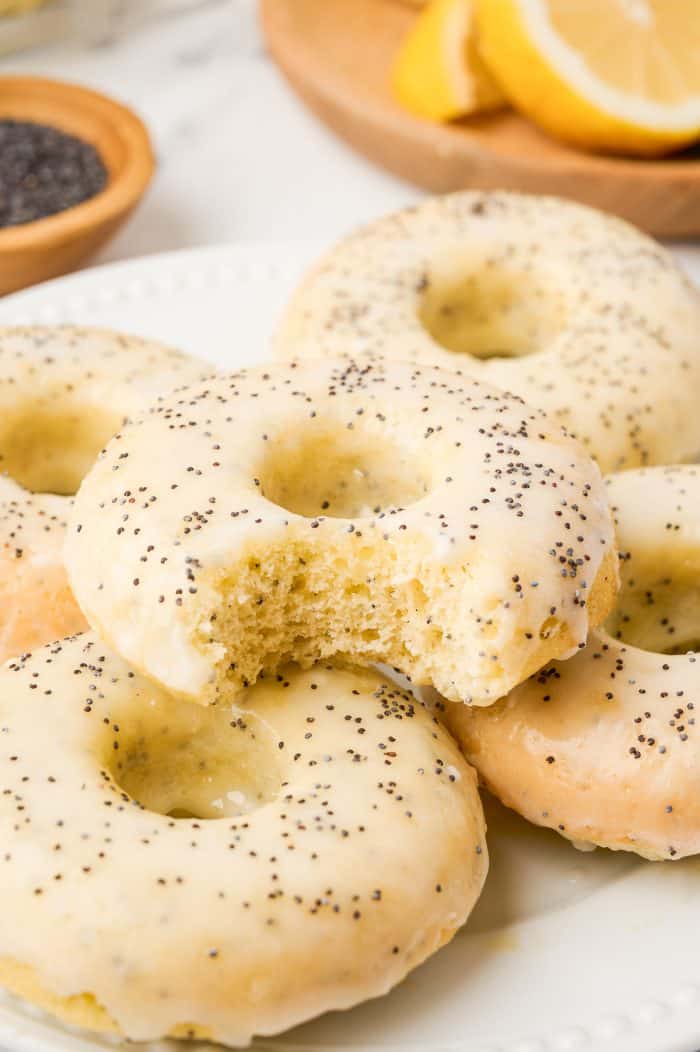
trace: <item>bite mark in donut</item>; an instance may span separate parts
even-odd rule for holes
[[[401,669],[416,682],[434,685],[450,698],[479,705],[491,703],[553,655],[567,655],[584,643],[589,627],[604,618],[615,591],[617,569],[612,525],[598,469],[576,442],[517,398],[438,368],[366,360],[293,364],[236,373],[169,398],[117,434],[86,479],[76,502],[66,550],[72,585],[91,624],[129,661],[178,695],[207,703],[223,700],[291,659],[304,665],[326,659],[364,663],[380,661]]]

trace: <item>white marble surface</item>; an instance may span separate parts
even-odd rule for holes
[[[2,58],[0,72],[30,73],[75,80],[112,94],[134,107],[149,124],[158,156],[158,171],[146,201],[115,239],[93,263],[190,246],[244,240],[331,240],[359,222],[418,199],[419,192],[371,166],[334,137],[301,107],[265,54],[257,27],[255,0],[183,0],[189,11],[151,19],[126,35],[91,29],[88,40],[72,40]],[[83,0],[86,5],[97,3],[137,14],[144,0]]]

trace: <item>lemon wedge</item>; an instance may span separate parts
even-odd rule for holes
[[[476,49],[472,0],[432,0],[418,16],[401,46],[392,70],[392,85],[395,96],[402,106],[416,115],[438,121],[446,121],[463,115],[499,107],[504,104],[504,97],[487,71]]]
[[[477,0],[477,22],[482,56],[512,103],[549,133],[589,149],[644,155],[661,154],[681,147],[700,137],[700,0]]]

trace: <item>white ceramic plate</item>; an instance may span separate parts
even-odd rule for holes
[[[455,940],[387,997],[346,1013],[332,1014],[258,1047],[292,1052],[556,1052],[696,1052],[700,1045],[700,861],[650,864],[619,852],[581,853],[552,833],[535,829],[489,801],[491,871],[485,893],[468,925]],[[283,302],[319,246],[250,245],[191,251],[107,266],[54,282],[0,302],[0,323],[71,321],[112,326],[164,339],[224,366],[235,367],[265,360],[267,340]],[[0,1044],[12,1052],[91,1052],[114,1047],[114,1042],[77,1034],[8,998],[0,1000]],[[686,249],[679,254],[700,281],[700,250]]]

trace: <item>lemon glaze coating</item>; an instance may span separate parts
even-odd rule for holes
[[[238,372],[168,397],[116,435],[85,480],[76,501],[65,553],[73,589],[89,622],[127,661],[180,697],[210,703],[229,696],[290,660],[306,665],[330,658],[358,663],[384,662],[455,700],[488,705],[553,656],[571,655],[608,611],[618,579],[613,528],[598,468],[572,439],[516,397],[432,366],[325,360]]]
[[[595,629],[586,648],[566,663],[553,662],[489,710],[473,713],[451,705],[444,709],[446,721],[488,787],[507,805],[534,823],[552,828],[570,839],[634,852],[651,859],[677,859],[700,852],[700,738],[696,724],[700,703],[700,658],[692,651],[700,649],[700,472],[693,466],[641,469],[607,478],[622,559],[622,589],[605,629]]]
[[[582,441],[604,471],[694,459],[700,452],[700,417],[694,407],[700,383],[700,297],[667,251],[624,221],[561,199],[509,193],[463,192],[436,198],[378,221],[343,240],[316,264],[293,296],[275,338],[276,354],[284,358],[379,354],[410,361],[433,362],[512,391],[543,410]]]
[[[132,671],[88,633],[40,649],[0,670],[0,888],[4,908],[0,936],[0,983],[69,1021],[147,1041],[171,1033],[204,1036],[233,1045],[246,1045],[254,1034],[273,1034],[318,1014],[383,994],[456,933],[478,898],[488,867],[483,814],[473,771],[435,717],[410,695],[375,673],[317,667],[304,673],[294,668],[249,690],[236,707],[205,708],[173,699]]]
[[[68,326],[33,326],[0,329],[0,560],[0,660],[87,627],[68,585],[62,557],[66,521],[73,494],[98,452],[129,415],[145,407],[162,393],[210,374],[213,368],[159,344],[109,331]]]

